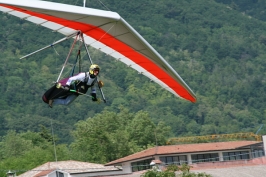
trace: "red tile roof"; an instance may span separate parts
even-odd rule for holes
[[[119,159],[110,162],[104,165],[107,165],[105,166],[119,164],[121,163],[142,158],[151,157],[155,155],[179,154],[188,153],[203,152],[214,151],[229,150],[238,149],[242,147],[248,146],[256,144],[261,143],[260,141],[232,141],[230,142],[218,142],[210,143],[190,144],[175,145],[165,146],[160,146],[151,148]]]
[[[51,170],[48,170],[42,171],[34,176],[35,177],[40,177],[45,176],[54,171],[55,169]]]

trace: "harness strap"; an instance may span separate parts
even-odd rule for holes
[[[85,73],[85,76],[84,83],[87,83],[89,78],[88,79],[88,75],[86,71]]]
[[[76,65],[79,60],[79,74],[81,71],[81,63],[80,59],[81,61],[80,49],[77,54],[76,61],[74,65],[70,74],[70,76],[71,78],[74,74]]]
[[[85,85],[87,83],[89,78],[88,73],[89,72],[85,72],[85,76],[84,83]],[[94,80],[91,84],[90,86],[93,86],[95,83],[97,79],[94,79]]]

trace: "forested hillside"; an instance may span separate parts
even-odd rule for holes
[[[232,8],[233,9],[245,14],[264,21],[266,20],[265,4],[266,2],[262,0],[215,0],[216,2],[225,4]]]
[[[101,0],[105,7],[99,1],[93,0],[87,1],[87,7],[98,8],[117,12],[143,36],[173,67],[196,94],[198,101],[194,104],[173,96],[159,86],[130,68],[112,58],[90,48],[92,58],[101,68],[100,78],[106,83],[103,89],[108,103],[94,104],[89,98],[80,96],[71,106],[56,106],[52,109],[42,102],[41,97],[57,78],[72,43],[70,40],[25,59],[18,60],[23,56],[47,45],[63,37],[44,28],[0,12],[0,88],[2,93],[0,97],[0,136],[2,136],[2,147],[7,140],[7,136],[16,136],[15,132],[7,132],[12,130],[17,132],[19,139],[25,137],[35,137],[31,133],[37,132],[38,136],[44,132],[43,126],[50,130],[52,125],[58,139],[57,143],[67,148],[77,149],[86,149],[84,146],[97,138],[97,133],[102,135],[102,140],[125,144],[130,139],[135,139],[126,146],[114,146],[105,142],[107,147],[116,152],[121,150],[120,154],[113,154],[104,150],[97,154],[109,153],[111,157],[85,157],[81,154],[74,154],[76,159],[88,161],[105,162],[155,144],[155,138],[148,142],[150,136],[154,137],[154,127],[160,136],[158,141],[161,145],[166,137],[175,136],[184,136],[255,131],[265,122],[266,106],[265,84],[266,64],[266,26],[263,15],[266,5],[261,1],[242,1],[210,0],[177,0],[160,1],[151,0],[141,1]],[[91,124],[104,131],[117,130],[107,135],[93,130],[93,136],[85,142],[80,140],[89,135],[78,131]],[[148,135],[140,143],[133,135],[140,132],[139,137],[143,137],[143,131],[144,125],[149,125]],[[69,0],[64,0],[64,3],[82,6],[83,1]],[[83,50],[84,64],[84,70],[88,69],[89,65]],[[4,150],[0,150],[1,160],[6,158]],[[64,159],[73,158],[68,152],[63,155]],[[121,123],[121,115],[124,119],[129,118],[127,123]],[[73,53],[71,57],[72,64],[76,57]],[[266,133],[265,127],[260,133]],[[119,122],[119,127],[112,122]],[[46,140],[50,140],[46,136],[42,136]],[[139,125],[143,127],[133,129]],[[124,138],[119,139],[122,133]],[[69,71],[70,65],[65,71]],[[141,122],[143,116],[145,121]]]
[[[62,127],[59,134],[62,140],[73,127],[73,123],[88,117],[93,117],[95,113],[99,113],[104,109],[118,111],[117,106],[121,104],[133,111],[145,110],[149,112],[155,123],[162,119],[172,127],[173,135],[178,136],[183,135],[219,133],[229,133],[243,131],[254,131],[264,121],[264,84],[265,24],[257,19],[242,14],[226,5],[216,3],[212,1],[207,2],[185,1],[173,1],[163,2],[159,1],[133,2],[122,1],[104,2],[105,7],[96,1],[87,1],[87,6],[106,9],[106,7],[113,11],[117,11],[125,19],[151,43],[174,68],[193,90],[197,94],[198,102],[194,104],[175,98],[147,79],[139,75],[134,71],[98,52],[93,51],[93,58],[102,68],[101,77],[105,82],[104,92],[108,100],[107,104],[93,104],[85,98],[81,98],[69,107],[58,106],[52,110],[40,101],[43,93],[57,77],[70,47],[71,40],[55,47],[56,51],[49,49],[24,60],[17,59],[62,37],[43,28],[5,14],[1,14],[1,81],[2,98],[1,103],[1,135],[3,135],[10,129],[21,131],[30,130],[37,131],[38,123],[49,127],[51,118],[57,128]],[[69,4],[77,4],[73,1],[68,1]],[[79,1],[77,5],[83,5]],[[73,63],[75,58],[73,54]]]

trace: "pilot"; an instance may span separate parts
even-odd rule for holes
[[[82,72],[76,75],[69,78],[64,79],[60,81],[54,86],[47,91],[43,96],[42,98],[45,103],[47,103],[51,109],[53,105],[68,105],[72,103],[80,94],[86,94],[86,93],[90,87],[91,89],[91,93],[92,101],[96,101],[98,100],[96,94],[96,86],[95,82],[97,81],[97,77],[100,71],[100,69],[98,65],[94,64],[89,67],[89,72]],[[100,81],[99,80],[99,85],[101,88],[104,84]]]

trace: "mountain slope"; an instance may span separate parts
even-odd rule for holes
[[[105,83],[104,91],[108,104],[94,104],[85,97],[81,97],[69,107],[60,106],[50,109],[42,102],[41,97],[45,90],[51,86],[52,81],[56,80],[62,65],[71,45],[71,41],[67,41],[55,47],[56,52],[51,48],[24,60],[17,60],[22,56],[49,44],[63,36],[6,14],[0,14],[0,56],[1,60],[0,67],[0,86],[2,93],[0,103],[0,135],[4,135],[9,128],[19,131],[32,130],[36,132],[40,124],[50,127],[52,121],[62,142],[71,142],[70,132],[77,121],[92,117],[104,109],[119,111],[118,106],[122,105],[129,108],[134,112],[145,110],[149,112],[155,123],[163,120],[172,127],[172,136],[220,133],[228,133],[246,131],[254,131],[265,122],[264,116],[266,99],[264,85],[266,46],[266,25],[261,21],[241,13],[226,5],[212,1],[183,0],[179,1],[170,0],[166,2],[160,1],[121,1],[116,0],[103,2],[111,11],[116,11],[138,31],[169,62],[196,94],[199,102],[192,104],[175,97],[133,70],[105,55],[91,49],[91,54],[94,61],[102,67],[101,78]],[[104,8],[98,4],[91,1],[87,4],[93,7]],[[84,61],[85,70],[89,65],[89,61]],[[69,0],[65,3],[75,4],[77,2]],[[71,59],[72,64],[75,58],[74,53]],[[82,56],[86,55],[83,51]]]

